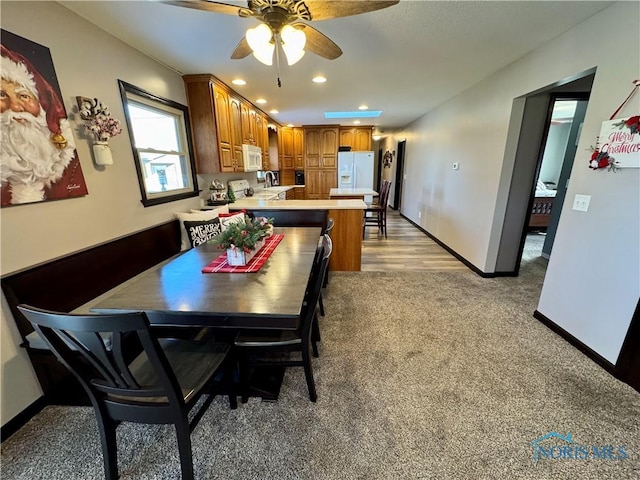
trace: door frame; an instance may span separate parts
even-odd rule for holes
[[[539,177],[542,165],[552,121],[552,117],[555,104],[558,101],[586,101],[588,105],[590,94],[585,92],[580,92],[576,93],[554,93],[550,94],[547,115],[545,122],[544,129],[539,149],[535,171],[531,187],[531,192],[524,224],[522,231],[515,270],[516,276],[519,272],[523,253],[529,228],[529,223],[535,198],[536,183]],[[566,172],[567,168],[569,175],[576,155],[576,147],[572,147],[568,144],[573,138],[574,142],[581,130],[580,125],[572,125],[568,139],[560,172]],[[565,200],[566,184],[560,186],[560,180],[564,177],[561,173],[558,186],[558,193],[562,187],[562,195],[556,194],[553,205],[552,214],[550,218],[550,223],[547,229],[551,228],[555,235],[555,227],[559,222],[563,204]],[[546,239],[543,248],[547,247],[551,251]],[[584,114],[586,110],[586,105],[582,115],[581,124],[584,119]],[[576,117],[574,113],[574,122]]]
[[[391,208],[395,210],[400,210],[402,186],[403,182],[404,166],[404,161],[406,146],[406,139],[398,142],[397,146],[396,165],[396,170],[394,186],[394,200],[393,204]]]

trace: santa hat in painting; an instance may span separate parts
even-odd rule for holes
[[[0,45],[2,58],[0,72],[3,79],[22,86],[37,97],[40,104],[45,111],[48,128],[52,133],[52,141],[62,148],[66,145],[66,140],[62,137],[61,132],[60,121],[66,118],[66,113],[63,104],[53,88],[30,62],[20,54],[7,49],[4,45]]]

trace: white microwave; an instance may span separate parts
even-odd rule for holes
[[[243,154],[243,163],[245,172],[250,172],[262,170],[262,152],[261,148],[253,145],[243,144],[242,148]]]

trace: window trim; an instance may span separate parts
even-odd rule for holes
[[[141,196],[141,203],[146,207],[157,205],[199,196],[196,167],[190,127],[188,107],[173,101],[152,94],[122,80],[118,80],[119,88],[124,110],[125,118],[135,164]],[[180,111],[183,115],[185,139],[185,151],[191,170],[191,184],[177,193],[168,192],[164,194],[160,193],[149,194],[146,190],[143,169],[138,149],[136,148],[133,130],[128,110],[129,100],[128,94],[137,96],[147,102],[142,102],[153,108],[161,110],[165,107]]]

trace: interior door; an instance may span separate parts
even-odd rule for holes
[[[392,207],[395,211],[400,209],[402,186],[404,173],[404,157],[406,142],[406,140],[402,140],[404,141],[399,142],[397,148],[397,156],[396,173],[394,185],[394,201]]]

